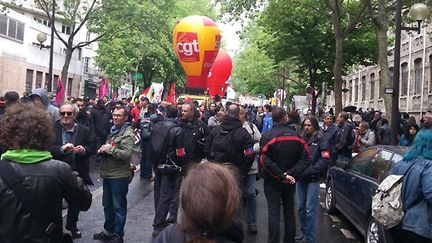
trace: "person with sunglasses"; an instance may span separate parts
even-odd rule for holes
[[[68,163],[74,171],[77,171],[87,185],[94,185],[89,174],[89,158],[95,151],[95,138],[89,127],[76,122],[75,119],[78,113],[78,107],[74,104],[65,104],[60,107],[60,120],[56,122],[54,126],[55,138],[54,144],[49,149],[54,158]],[[80,209],[72,204],[68,206],[67,220],[65,228],[70,231],[73,238],[81,238],[81,232],[77,227],[77,223]]]

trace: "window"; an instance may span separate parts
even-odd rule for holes
[[[371,82],[370,91],[370,99],[373,100],[375,99],[375,73],[371,73],[370,76],[370,84]]]
[[[89,71],[89,62],[90,58],[89,57],[85,57],[84,60],[84,73],[88,73]]]
[[[51,22],[49,20],[43,19],[38,18],[34,17],[34,20],[39,23],[48,27],[51,27]]]
[[[86,42],[89,42],[90,40],[91,35],[90,32],[87,32],[86,35]]]
[[[419,58],[414,61],[415,76],[414,85],[414,94],[421,94],[422,86],[421,88],[422,78],[422,60],[423,59]]]
[[[352,94],[353,94],[352,90],[353,84],[352,85],[352,80],[350,80],[349,83],[349,88],[348,86],[349,91],[348,95],[349,99],[348,98],[349,102],[352,102]]]
[[[371,166],[371,168],[368,175],[373,178],[379,180],[377,181],[382,181],[388,174],[388,170],[390,166],[391,160],[390,160],[393,154],[387,151],[380,151],[375,157],[372,161]]]
[[[31,91],[33,87],[33,75],[34,71],[30,69],[27,69],[26,74],[26,81],[25,86],[26,92],[31,92]]]
[[[398,162],[403,160],[403,156],[399,154],[394,154],[392,159],[392,163],[390,164],[389,171],[391,171],[391,170],[394,166],[394,165],[398,163]]]
[[[362,101],[366,100],[366,76],[362,76],[361,80],[362,84],[361,82],[362,88],[362,99],[361,99]]]
[[[72,90],[72,86],[73,80],[72,78],[68,78],[67,89],[67,95],[70,96],[71,96]]]
[[[408,85],[408,65],[407,63],[403,63],[401,66],[401,82],[400,93],[402,96],[406,96],[407,95]]]
[[[429,92],[432,92],[432,55],[430,56],[429,57]]]
[[[71,27],[70,26],[62,25],[62,33],[69,35],[71,34]]]
[[[369,149],[360,153],[355,157],[352,159],[348,165],[347,169],[352,170],[361,174],[368,175],[370,168],[370,164],[378,152],[378,150],[376,149]]]
[[[36,73],[36,84],[35,88],[42,88],[42,85],[43,73],[38,71]]]
[[[356,103],[359,99],[359,83],[358,79],[355,79],[354,84],[355,82],[355,86],[354,90],[355,88],[355,93],[354,100]]]
[[[0,15],[0,35],[2,35],[21,41],[25,40],[24,39],[24,23],[16,20],[4,15]]]
[[[50,79],[49,73],[46,73],[45,76],[45,87],[44,87],[48,92],[52,92],[53,91],[52,88],[52,81]]]

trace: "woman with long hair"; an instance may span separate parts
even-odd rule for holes
[[[330,155],[329,149],[325,138],[320,130],[318,122],[315,117],[306,117],[302,123],[301,130],[301,137],[309,146],[311,158],[311,162],[307,168],[300,175],[296,184],[297,196],[298,218],[299,216],[301,236],[297,237],[300,242],[316,243],[316,227],[319,198],[319,185],[322,178],[325,174],[329,163]]]
[[[392,171],[392,174],[399,175],[404,175],[402,187],[402,202],[405,210],[404,215],[400,224],[391,229],[391,232],[395,243],[403,242],[430,243],[432,240],[432,130],[421,130],[416,136],[409,151],[404,155],[404,159],[396,164]]]
[[[180,190],[180,209],[178,223],[169,226],[162,231],[153,241],[153,243],[166,243],[170,242],[183,243],[181,242],[193,243],[242,242],[243,238],[242,228],[241,224],[236,223],[241,195],[236,178],[231,168],[224,165],[208,162],[192,165],[183,179]]]
[[[413,143],[414,139],[415,138],[417,133],[420,129],[418,125],[415,123],[410,122],[406,124],[404,128],[404,132],[400,139],[399,144],[399,145],[404,146],[409,146]]]

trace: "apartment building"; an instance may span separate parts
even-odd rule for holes
[[[56,82],[61,75],[61,71],[65,60],[65,45],[55,36],[53,47],[49,47],[50,43],[51,24],[44,12],[37,5],[33,0],[27,0],[14,7],[9,7],[5,13],[0,13],[0,96],[9,90],[14,90],[20,93],[29,92],[34,89],[43,87],[49,91],[55,93],[56,89]],[[75,50],[70,63],[65,89],[66,96],[82,96],[95,97],[97,88],[99,81],[99,72],[97,68],[94,64],[94,58],[96,55],[97,43],[93,43],[88,46]],[[66,40],[71,31],[71,27],[64,24],[60,18],[56,15],[55,27]],[[84,26],[76,36],[74,43],[76,44],[82,41],[87,41],[94,37]],[[50,57],[50,48],[53,48],[53,79],[52,83],[48,82],[49,78],[48,74]],[[38,43],[37,36],[41,33],[45,34],[47,40],[42,43]],[[17,1],[0,1],[1,2],[19,2]]]
[[[420,113],[432,109],[432,42],[430,32],[432,28],[423,28],[420,34],[413,32],[402,32],[401,55],[399,101],[399,108],[400,112],[406,112],[418,118],[420,117]],[[385,90],[380,87],[380,78],[379,80],[380,68],[377,64],[373,66],[363,67],[345,77],[342,88],[345,92],[342,94],[343,106],[353,105],[363,109],[364,111],[368,108],[372,108],[386,112],[383,98],[385,94]],[[394,55],[393,51],[394,47],[389,50],[388,58],[390,70],[391,80],[394,80],[392,75]],[[329,107],[334,106],[334,95],[332,94],[327,97],[327,103]]]

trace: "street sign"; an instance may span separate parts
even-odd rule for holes
[[[385,94],[393,94],[394,91],[393,88],[385,88]]]

